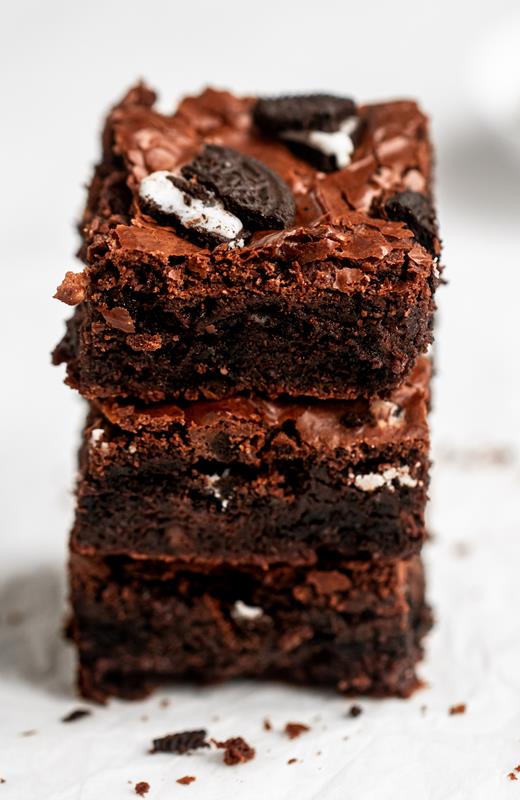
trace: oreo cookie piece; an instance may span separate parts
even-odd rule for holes
[[[250,230],[282,229],[293,225],[295,216],[295,206],[293,196],[287,184],[274,172],[258,160],[230,148],[213,145],[206,145],[203,151],[189,164],[182,168],[181,172],[184,177],[205,187],[216,194],[224,206],[239,217]]]
[[[404,222],[409,227],[417,241],[434,255],[437,254],[436,242],[438,238],[438,230],[435,212],[429,197],[416,191],[406,190],[392,196],[385,201],[384,208],[385,215],[391,220]]]
[[[214,145],[206,145],[202,152],[191,162],[183,167],[178,174],[166,171],[153,172],[141,181],[139,192],[141,204],[145,211],[162,223],[172,225],[200,243],[213,246],[225,242],[231,247],[243,246],[248,236],[255,230],[283,229],[294,223],[295,213],[294,200],[290,189],[280,177],[262,163],[233,149]]]
[[[360,129],[360,122],[354,101],[350,99],[326,94],[308,95],[258,99],[253,109],[253,120],[262,133],[284,140],[296,154],[302,157],[318,169],[328,172],[343,168],[349,164]]]

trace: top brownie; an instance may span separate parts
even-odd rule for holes
[[[108,115],[103,138],[103,156],[92,181],[81,229],[84,272],[67,274],[57,293],[58,299],[77,307],[53,359],[67,363],[68,382],[90,399],[129,398],[147,402],[175,398],[216,398],[247,390],[273,397],[288,394],[333,398],[384,395],[402,381],[431,340],[435,290],[439,277],[439,241],[431,197],[431,154],[426,119],[414,102],[403,101],[357,106],[352,100],[322,95],[259,101],[209,89],[197,97],[184,99],[173,116],[154,110],[155,93],[139,84]]]

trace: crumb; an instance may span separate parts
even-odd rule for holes
[[[142,715],[140,718],[141,721],[145,722],[149,720],[149,719],[148,715]]]
[[[212,741],[218,749],[224,749],[224,763],[230,766],[249,761],[255,757],[255,749],[250,746],[242,737],[234,737],[220,742],[212,739]]]
[[[321,756],[322,752],[323,751],[317,751],[316,754],[316,756]]]
[[[425,705],[421,705],[420,710],[421,714],[424,716],[426,714],[427,710],[427,706]]]
[[[284,731],[287,736],[291,739],[297,738],[302,734],[310,730],[309,726],[301,723],[296,723],[290,722],[286,724]]]
[[[29,737],[37,734],[37,730],[33,729],[29,730],[27,730],[20,733],[20,736],[25,737]]]
[[[183,785],[188,785],[195,781],[197,777],[193,776],[186,775],[176,780],[177,783]]]
[[[173,734],[169,734],[153,740],[151,753],[155,753],[159,752],[168,753],[184,754],[192,750],[209,747],[209,743],[206,739],[207,733],[203,728],[199,730],[186,731]]]
[[[293,764],[297,762],[297,759],[295,758],[290,758],[287,762],[288,766],[289,765]]]
[[[516,766],[515,765],[514,770],[515,772],[520,773],[520,764]]]
[[[263,722],[263,727],[265,731],[271,731],[272,729],[272,725],[269,719],[265,718]]]
[[[349,710],[348,715],[349,716],[353,718],[355,718],[359,716],[363,713],[363,708],[358,705],[352,705]]]
[[[218,722],[220,719],[219,715],[213,715],[211,718],[212,721],[214,722]]]
[[[2,777],[0,777],[0,784],[4,784],[6,783],[6,779]]]
[[[457,704],[450,707],[449,710],[449,715],[455,715],[464,714],[466,711],[466,704],[462,703],[461,704]]]
[[[136,794],[142,797],[148,793],[150,789],[150,783],[143,781],[141,781],[135,784],[134,790]]]
[[[516,772],[510,772],[507,777],[512,781],[517,781],[518,779],[516,774],[514,773]]]
[[[343,739],[343,741],[347,741],[349,738],[349,736],[344,736]]]
[[[66,723],[73,722],[80,719],[90,715],[93,713],[89,710],[84,708],[78,708],[73,710],[63,717],[61,718],[61,722]]]
[[[170,706],[170,702],[171,702],[168,698],[164,698],[160,700],[159,705],[162,708],[167,708]]]

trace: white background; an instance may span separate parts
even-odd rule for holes
[[[512,42],[520,51],[520,27],[513,0],[476,1],[297,2],[103,1],[22,0],[1,5],[0,68],[1,369],[0,736],[0,800],[97,800],[135,797],[130,781],[149,780],[151,798],[284,798],[363,799],[520,798],[520,782],[506,776],[520,761],[520,443],[518,367],[520,168],[508,141],[520,138],[520,66],[508,50]],[[161,108],[170,110],[179,96],[210,83],[250,94],[326,89],[368,100],[392,96],[416,95],[433,117],[433,133],[438,149],[438,195],[449,286],[440,291],[434,430],[435,468],[431,522],[434,539],[427,549],[430,594],[438,620],[421,673],[429,686],[408,701],[362,702],[364,715],[349,720],[347,700],[319,692],[240,684],[211,690],[172,689],[169,709],[158,706],[163,693],[142,704],[116,703],[66,727],[58,719],[78,703],[73,694],[73,655],[59,636],[64,607],[65,542],[71,518],[74,454],[82,411],[80,400],[61,384],[61,372],[50,367],[48,353],[60,336],[67,309],[50,298],[66,269],[73,267],[77,239],[72,225],[84,200],[83,187],[99,149],[98,135],[103,110],[141,75],[161,92]],[[146,755],[151,737],[203,725],[216,737],[242,734],[258,748],[255,762],[233,769],[222,766],[219,754],[206,752],[187,758]],[[310,723],[312,731],[291,743],[279,731],[288,720]],[[449,705],[466,702],[465,715],[448,716]],[[187,788],[174,781],[185,773],[198,776]],[[264,733],[260,721],[270,715],[276,730]]]

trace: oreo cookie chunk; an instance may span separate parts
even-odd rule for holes
[[[207,144],[201,153],[191,162],[183,167],[178,174],[166,171],[158,171],[149,175],[141,181],[139,193],[143,209],[163,224],[171,224],[204,245],[214,245],[226,243],[231,247],[243,246],[249,235],[256,230],[282,229],[293,224],[295,216],[294,199],[288,186],[279,176],[259,161],[230,148]]]
[[[416,191],[406,190],[392,196],[385,201],[384,208],[384,213],[390,220],[404,222],[410,229],[419,243],[434,255],[437,255],[438,227],[435,212],[429,197]]]
[[[258,99],[253,109],[253,120],[262,133],[284,140],[296,154],[308,161],[319,170],[329,172],[346,167],[350,162],[355,146],[355,141],[360,129],[360,123],[355,104],[352,99],[323,94]]]

